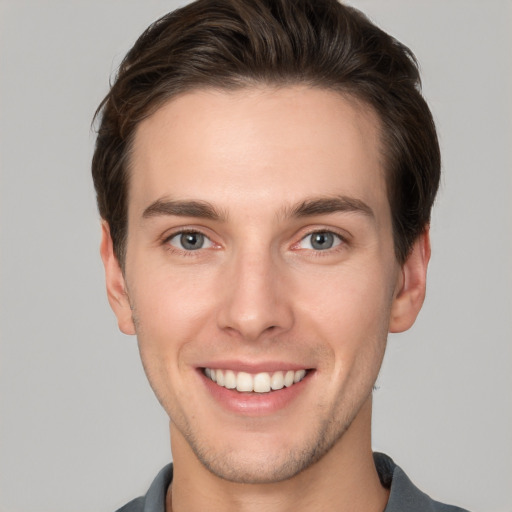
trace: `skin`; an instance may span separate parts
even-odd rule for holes
[[[419,237],[403,267],[396,262],[379,137],[379,121],[371,110],[337,93],[304,87],[252,88],[232,92],[206,90],[191,92],[171,100],[139,125],[135,136],[131,165],[126,262],[123,273],[114,255],[108,225],[104,222],[101,252],[105,267],[109,300],[123,332],[137,335],[143,364],[152,387],[169,416],[175,474],[166,510],[280,511],[291,510],[383,511],[389,493],[380,485],[371,455],[371,393],[383,358],[388,332],[409,329],[422,306],[430,248],[427,231]],[[199,368],[227,360],[250,364],[276,362],[311,369],[295,398],[276,410],[248,414],[227,409],[209,392]],[[188,251],[179,243],[181,229],[205,234],[203,248]],[[333,233],[333,247],[321,251],[311,246],[313,232]],[[219,216],[190,210],[190,200],[211,206]],[[316,209],[303,207],[315,201]]]

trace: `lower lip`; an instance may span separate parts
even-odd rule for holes
[[[281,389],[264,393],[249,392],[240,392],[220,386],[204,375],[203,371],[199,369],[199,373],[207,389],[214,398],[218,402],[227,410],[240,414],[251,416],[258,416],[272,414],[290,405],[301,392],[303,392],[311,377],[312,371],[308,371],[305,377],[299,382],[289,387],[285,387]]]

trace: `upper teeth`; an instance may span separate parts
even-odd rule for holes
[[[243,372],[235,372],[231,370],[213,369],[205,368],[204,372],[206,376],[219,385],[228,389],[236,389],[241,392],[251,392],[264,393],[273,390],[279,390],[285,387],[289,387],[303,379],[306,374],[305,369],[295,371],[291,370],[287,371],[279,371],[271,373],[265,372],[254,374]]]

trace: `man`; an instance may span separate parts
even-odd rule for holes
[[[412,325],[423,303],[430,250],[428,229],[431,209],[439,182],[440,158],[433,118],[419,91],[419,76],[412,52],[369,22],[360,12],[331,0],[199,0],[155,22],[138,40],[121,65],[117,79],[99,109],[101,119],[92,167],[103,231],[101,246],[109,300],[123,332],[137,335],[143,365],[154,392],[169,416],[173,462],[159,474],[146,496],[129,503],[122,511],[269,510],[347,511],[462,510],[435,502],[419,491],[389,457],[371,451],[372,391],[384,354],[388,332],[402,332]]]

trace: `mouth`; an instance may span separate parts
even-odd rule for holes
[[[203,368],[202,371],[206,377],[221,387],[245,393],[266,393],[292,387],[304,379],[307,375],[309,371],[305,369],[268,372],[261,372],[253,374],[247,372],[225,369]]]

